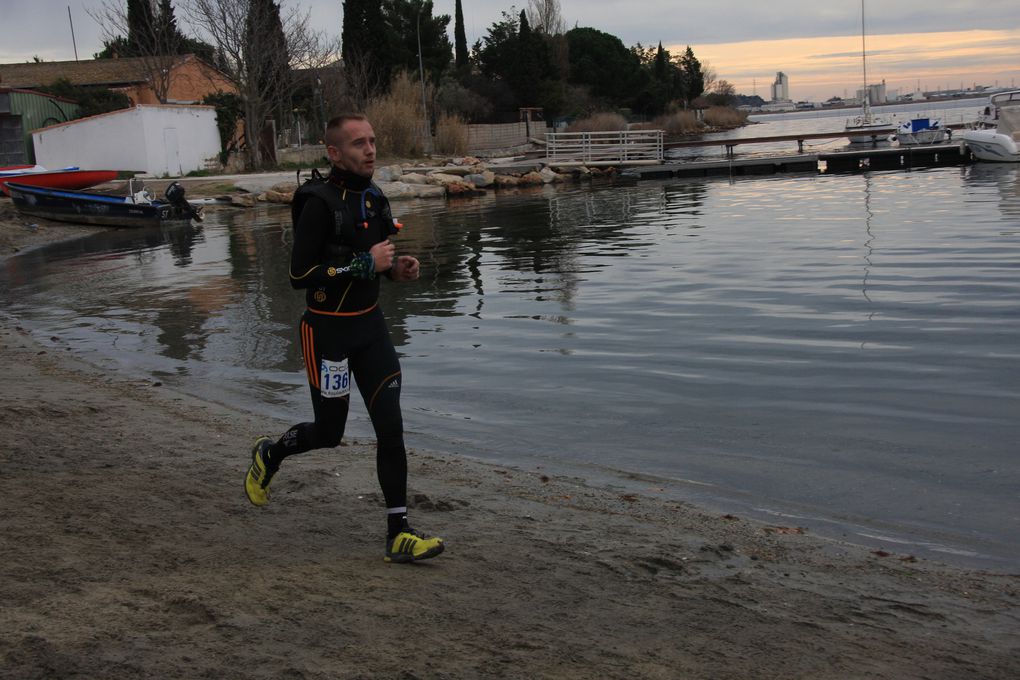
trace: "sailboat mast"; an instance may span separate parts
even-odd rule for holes
[[[863,83],[863,110],[866,116],[870,108],[870,95],[868,87],[866,64],[865,20],[865,5],[864,0],[861,0],[862,34],[862,65],[864,82]]]

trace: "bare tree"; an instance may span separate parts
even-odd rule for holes
[[[245,114],[245,142],[248,152],[248,165],[252,168],[261,167],[264,162],[260,135],[269,116],[283,102],[290,102],[301,80],[290,76],[294,69],[320,69],[338,60],[339,42],[309,28],[309,13],[291,9],[281,16],[266,17],[264,12],[253,11],[254,0],[186,0],[184,7],[189,24],[214,45],[228,65],[225,75],[236,88],[243,102]],[[272,49],[271,44],[260,45],[259,41],[273,35],[273,24],[278,18],[281,23],[286,49]],[[275,68],[272,59],[281,60]]]
[[[551,36],[563,34],[565,30],[565,23],[562,17],[559,0],[528,0],[528,6],[526,10],[527,19],[533,31]]]
[[[147,81],[159,103],[166,104],[172,84],[175,64],[180,57],[178,53],[181,35],[165,13],[172,12],[167,2],[158,4],[153,0],[138,0],[148,11],[146,21],[130,21],[128,5],[116,0],[105,0],[100,6],[85,10],[100,26],[103,39],[110,45],[123,45],[131,48],[130,55],[140,60]]]

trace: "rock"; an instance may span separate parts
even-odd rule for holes
[[[266,192],[271,191],[281,193],[288,193],[292,194],[297,188],[297,184],[294,182],[282,182],[273,186]]]
[[[403,168],[399,165],[391,165],[375,169],[374,180],[378,183],[399,181],[403,174]]]
[[[465,180],[469,182],[478,188],[491,186],[495,181],[496,173],[486,170],[484,171],[470,174],[465,176]]]
[[[538,172],[532,171],[522,176],[519,181],[519,185],[537,185],[546,183],[544,176]]]
[[[399,181],[409,184],[423,185],[428,184],[428,179],[426,175],[417,172],[413,173],[404,174]]]
[[[545,167],[538,173],[541,177],[543,182],[547,184],[554,182],[563,181],[561,176],[547,167]]]
[[[284,192],[280,191],[270,190],[264,193],[264,199],[266,202],[275,203],[288,204],[292,203],[294,192],[293,190]]]
[[[436,184],[446,186],[452,184],[462,184],[466,182],[462,176],[438,172],[436,172],[428,175],[427,179],[429,184]]]
[[[247,208],[254,207],[257,201],[257,196],[254,194],[244,193],[246,194],[235,194],[230,196],[230,204],[234,206]]]
[[[459,177],[463,177],[473,172],[473,168],[469,166],[460,167],[447,165],[441,168],[437,173],[457,176]]]
[[[519,183],[519,178],[512,175],[495,175],[495,184],[499,187],[508,187],[517,186]]]

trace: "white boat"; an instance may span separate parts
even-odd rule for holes
[[[942,127],[939,120],[926,117],[916,117],[901,123],[896,133],[896,139],[900,146],[908,146],[938,144],[946,141],[950,134],[948,128]]]
[[[990,97],[990,107],[993,111],[992,120],[985,123],[989,127],[964,131],[962,135],[963,142],[977,160],[1005,162],[1020,162],[1020,90],[995,94]]]
[[[861,1],[862,30],[862,59],[863,81],[862,114],[847,120],[845,130],[851,144],[875,144],[887,141],[896,130],[896,126],[890,121],[872,114],[870,104],[870,95],[867,78],[866,59],[865,30],[864,0]]]

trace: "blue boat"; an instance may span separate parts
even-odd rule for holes
[[[79,191],[52,189],[8,182],[7,187],[16,208],[24,215],[66,222],[116,227],[144,227],[173,222],[185,222],[202,219],[200,209],[188,203],[184,197],[184,188],[177,182],[172,183],[165,192],[165,200],[150,198],[146,192],[138,192],[126,197]]]

